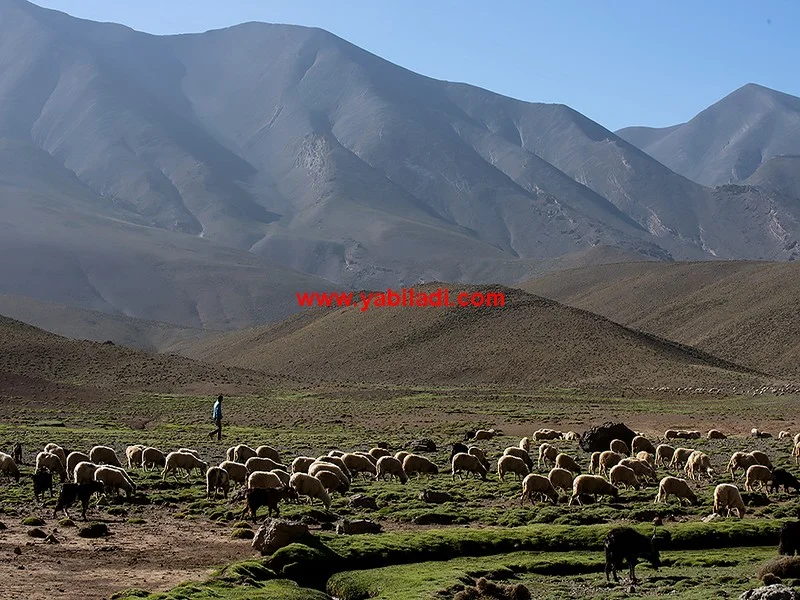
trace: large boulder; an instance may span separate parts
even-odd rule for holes
[[[344,519],[336,523],[336,533],[339,534],[351,535],[360,534],[374,534],[379,533],[383,530],[380,524],[368,519],[362,519],[350,520]]]
[[[453,496],[449,492],[436,490],[424,489],[419,495],[419,499],[427,503],[438,504],[449,502],[454,500]]]
[[[410,451],[415,452],[434,452],[438,449],[435,443],[432,439],[422,438],[424,439],[419,439],[409,442],[408,447]]]
[[[800,600],[800,593],[782,584],[773,584],[746,591],[739,596],[740,600]]]
[[[269,556],[279,549],[308,537],[311,535],[306,524],[277,518],[273,519],[268,519],[260,526],[253,539],[252,544],[253,548],[265,556]]]
[[[352,495],[348,501],[348,505],[353,508],[359,508],[364,509],[377,510],[377,503],[375,497],[360,493]]]
[[[581,448],[586,452],[601,452],[609,449],[610,442],[615,439],[619,439],[623,441],[630,447],[633,439],[637,434],[622,423],[617,423],[607,422],[601,425],[592,427],[581,436],[579,443]]]

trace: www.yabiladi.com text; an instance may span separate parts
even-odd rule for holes
[[[345,307],[358,305],[362,313],[372,308],[395,307],[505,307],[505,294],[501,292],[461,291],[452,293],[448,288],[438,288],[433,291],[425,292],[411,288],[402,288],[396,291],[390,288],[383,292],[296,292],[298,303],[301,307]]]

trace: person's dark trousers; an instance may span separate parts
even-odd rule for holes
[[[217,440],[221,440],[222,426],[222,420],[220,419],[216,419],[218,420],[215,420],[216,425],[216,429],[210,433],[208,437],[213,437],[216,433],[217,439]]]

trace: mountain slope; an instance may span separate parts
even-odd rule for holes
[[[746,181],[746,183],[767,190],[779,193],[789,198],[800,199],[800,155],[780,155],[771,158],[762,163]]]
[[[703,111],[685,124],[659,129],[636,127],[619,130],[618,134],[673,170],[698,183],[711,186],[742,181],[751,176],[762,163],[777,155],[800,153],[800,98],[754,84],[747,84]]]
[[[796,309],[800,302],[800,263],[716,262],[659,264],[639,262],[582,268],[540,277],[522,285],[525,290],[603,315],[621,324],[691,345],[726,359],[763,371],[790,377],[800,377],[800,369],[796,358],[800,349],[800,318]]]
[[[303,312],[281,323],[244,331],[216,334],[178,344],[173,350],[196,358],[236,366],[329,379],[389,383],[420,383],[442,385],[498,385],[503,387],[557,385],[670,385],[692,382],[718,384],[759,379],[713,357],[630,330],[591,313],[573,309],[542,298],[506,288],[492,288],[506,294],[505,306],[488,308],[372,308],[362,312],[360,307]]]

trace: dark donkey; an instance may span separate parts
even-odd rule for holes
[[[604,542],[605,555],[606,559],[605,570],[606,579],[610,581],[610,575],[613,575],[615,583],[619,581],[617,570],[622,568],[623,561],[627,561],[630,569],[630,578],[632,582],[637,581],[635,574],[635,567],[639,559],[648,560],[656,571],[661,565],[659,552],[657,548],[657,540],[655,530],[651,539],[628,527],[619,527],[611,530],[607,535]]]

